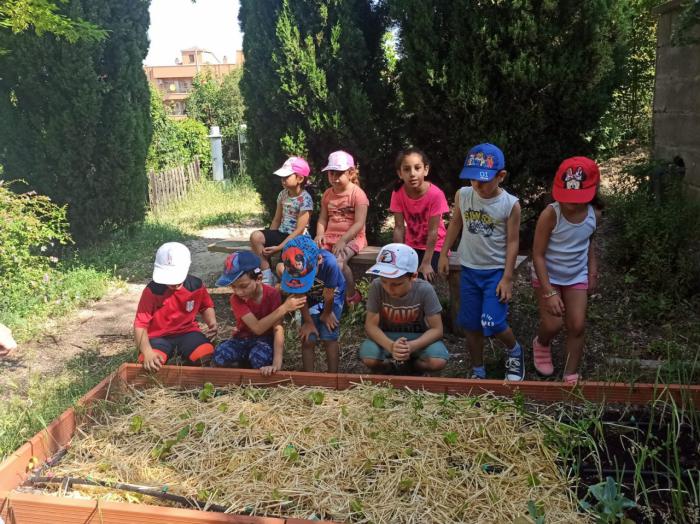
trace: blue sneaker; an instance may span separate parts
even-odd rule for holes
[[[506,361],[506,375],[505,379],[508,381],[523,381],[525,377],[524,362],[524,353],[518,343],[510,352],[509,350],[509,355]]]

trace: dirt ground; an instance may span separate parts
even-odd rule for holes
[[[147,281],[139,282],[128,282],[114,290],[101,300],[78,311],[69,317],[53,320],[44,327],[45,335],[39,339],[22,344],[11,356],[0,360],[0,400],[26,383],[30,377],[51,376],[61,372],[69,361],[82,353],[96,351],[98,359],[131,352],[136,359],[136,352],[133,344],[132,325],[138,300]],[[224,239],[247,239],[254,228],[250,227],[243,228],[233,226],[204,229],[197,238],[186,242],[192,254],[192,273],[203,278],[208,286],[213,285],[223,266],[225,254],[207,252],[207,246],[214,241]]]

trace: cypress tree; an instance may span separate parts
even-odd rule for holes
[[[94,241],[105,231],[138,221],[144,216],[146,192],[145,159],[150,139],[149,90],[141,65],[147,51],[148,5],[147,0],[71,0],[64,5],[61,12],[73,18],[85,19],[109,31],[109,36],[101,42],[90,41],[68,42],[50,35],[39,36],[29,33],[14,35],[0,34],[0,46],[11,51],[0,58],[0,158],[6,179],[25,179],[31,188],[48,195],[58,204],[67,204],[71,231],[78,241]]]
[[[311,164],[316,182],[323,188],[327,184],[319,172],[331,151],[343,148],[352,154],[359,165],[362,184],[370,199],[370,229],[377,225],[388,200],[387,176],[392,177],[391,158],[398,143],[396,96],[383,47],[383,41],[388,25],[387,13],[381,3],[364,0],[332,2],[293,0],[242,0],[240,17],[244,38],[243,46],[246,59],[241,87],[246,103],[246,120],[248,127],[248,170],[262,195],[268,211],[273,210],[280,182],[270,175],[284,160],[286,155],[297,154],[305,156]]]
[[[625,35],[628,25],[624,3],[605,0],[520,1],[516,2],[453,0],[426,2],[419,0],[389,0],[391,11],[399,26],[400,78],[406,111],[409,116],[408,133],[413,143],[426,149],[435,162],[431,173],[437,176],[445,190],[454,191],[459,184],[457,176],[469,146],[488,141],[498,144],[504,150],[507,166],[518,191],[531,194],[548,185],[559,161],[568,156],[591,153],[594,145],[586,139],[608,106],[612,92],[619,80],[624,56]]]

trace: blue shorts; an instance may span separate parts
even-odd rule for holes
[[[261,337],[239,338],[231,338],[219,344],[215,349],[213,359],[216,364],[223,367],[234,365],[240,366],[247,363],[254,369],[258,369],[262,367],[272,365],[274,351],[272,338],[268,336]]]
[[[359,350],[359,357],[365,359],[386,360],[392,358],[391,353],[387,351],[375,342],[369,339],[365,339],[362,343]],[[411,355],[411,359],[421,359],[436,358],[445,360],[449,360],[449,353],[445,344],[441,341],[437,341],[430,344],[421,350],[416,352]],[[404,337],[409,340],[414,340],[420,337],[423,333],[414,333],[386,332],[385,335],[392,340],[396,340],[399,338]]]
[[[460,307],[457,322],[463,328],[469,331],[480,331],[486,336],[499,334],[507,329],[508,304],[499,301],[496,291],[498,284],[503,277],[504,269],[477,270],[462,266],[460,281]]]
[[[333,307],[333,311],[338,321],[338,324],[334,330],[330,331],[324,323],[320,319],[322,310],[315,306],[310,309],[310,313],[315,326],[319,333],[319,337],[321,341],[336,341],[339,339],[340,331],[340,321],[343,310],[343,304],[334,302]],[[317,342],[317,337],[313,334],[307,339],[311,342]]]

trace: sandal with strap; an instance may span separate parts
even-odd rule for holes
[[[535,337],[532,342],[534,365],[537,372],[543,376],[551,376],[554,372],[552,361],[550,346],[547,346],[540,344],[537,337]]]
[[[571,386],[575,386],[577,385],[580,378],[579,374],[578,373],[574,373],[572,374],[568,374],[563,376],[563,381],[565,385]]]

